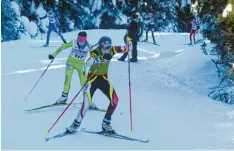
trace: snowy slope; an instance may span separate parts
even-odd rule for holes
[[[127,62],[119,62],[115,60],[121,55],[116,55],[112,61],[110,67],[109,77],[111,82],[116,90],[119,98],[119,105],[113,117],[112,124],[118,133],[138,138],[151,140],[147,144],[115,139],[84,133],[79,133],[59,139],[53,140],[48,142],[44,141],[46,131],[50,128],[57,118],[63,112],[63,107],[44,110],[33,113],[26,113],[22,110],[52,103],[61,95],[64,79],[64,70],[66,59],[71,50],[66,50],[57,57],[50,68],[39,83],[26,102],[23,100],[36,82],[50,61],[47,58],[49,53],[54,52],[62,43],[58,36],[54,34],[51,37],[51,47],[45,48],[40,47],[46,42],[42,40],[29,40],[26,38],[22,40],[7,42],[2,43],[2,149],[20,149],[24,150],[29,149],[45,149],[49,150],[64,149],[167,149],[234,149],[234,107],[223,103],[214,101],[207,97],[206,89],[220,81],[215,74],[215,67],[210,60],[209,56],[204,56],[198,46],[191,47],[184,44],[187,34],[167,33],[161,33],[162,37],[157,33],[156,40],[161,46],[157,46],[146,43],[139,44],[139,55],[140,61],[137,63],[131,63],[131,74],[133,109],[133,132],[130,134],[128,86],[128,69]],[[111,37],[115,45],[123,44],[123,40],[124,30],[88,30],[88,38],[91,43],[95,44],[101,36],[107,35]],[[101,130],[101,122],[104,116],[104,113],[93,111],[89,111],[80,128],[85,128],[89,130]],[[51,136],[61,132],[72,123],[78,111],[78,108],[70,108],[52,130],[49,134]],[[78,74],[74,71],[69,97],[69,101],[73,98],[80,88]],[[96,91],[93,99],[96,104],[102,108],[107,108],[108,100],[100,91]],[[77,32],[72,32],[64,35],[66,39],[71,40],[76,37]],[[79,102],[83,99],[80,94],[75,102]]]

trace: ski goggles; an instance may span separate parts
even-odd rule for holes
[[[110,50],[111,49],[111,45],[109,45],[102,48],[105,50]]]
[[[103,46],[101,48],[104,50],[110,50],[111,48],[111,44],[109,43],[102,43],[101,45]]]

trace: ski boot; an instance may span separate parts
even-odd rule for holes
[[[45,44],[45,45],[42,46],[44,47],[49,47],[49,44]]]
[[[108,120],[105,118],[104,118],[102,123],[102,127],[103,133],[114,134],[116,134],[115,130],[114,130],[110,124],[110,120]]]
[[[80,127],[81,123],[82,122],[79,122],[75,119],[73,123],[70,127],[66,128],[66,133],[72,133],[76,132],[76,130]]]
[[[121,57],[122,58],[116,59],[119,61],[123,61],[124,63],[125,59]]]
[[[194,39],[194,44],[195,46],[198,42],[197,43]]]
[[[91,109],[98,109],[97,105],[92,102],[89,107]]]
[[[130,58],[130,62],[136,62],[139,61],[135,58]]]
[[[68,98],[68,94],[66,93],[62,93],[62,96],[58,99],[57,99],[55,104],[66,104],[67,98]]]

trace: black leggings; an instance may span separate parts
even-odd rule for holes
[[[106,119],[111,120],[111,117],[117,106],[118,102],[118,98],[116,93],[114,89],[109,82],[109,80],[107,78],[107,74],[103,75],[94,76],[89,82],[91,83],[91,85],[90,89],[88,93],[89,100],[92,100],[92,98],[94,94],[97,89],[101,90],[108,98],[110,100],[110,104],[109,105],[106,113],[105,116]]]

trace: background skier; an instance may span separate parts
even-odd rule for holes
[[[194,17],[192,21],[192,28],[190,34],[190,45],[192,45],[192,38],[195,46],[196,43],[196,38],[195,40],[196,33],[200,26],[200,25],[197,19]]]
[[[47,40],[45,45],[44,46],[44,47],[48,47],[49,46],[49,42],[50,36],[52,30],[56,32],[60,37],[62,39],[63,43],[66,43],[66,41],[63,36],[62,37],[61,30],[60,32],[58,25],[59,27],[59,22],[55,15],[55,14],[52,8],[49,8],[47,15],[49,19],[49,25],[47,35]]]
[[[144,42],[147,42],[148,40],[148,32],[151,31],[153,40],[153,43],[157,44],[156,43],[154,35],[155,27],[155,23],[153,15],[153,13],[149,13],[148,16],[147,15],[145,19],[146,25],[146,39],[142,41]]]
[[[129,60],[132,62],[136,62],[138,61],[137,56],[138,55],[137,48],[137,44],[139,40],[140,35],[142,35],[142,31],[140,23],[140,15],[137,11],[137,13],[134,13],[131,21],[127,29],[127,32],[125,36],[125,40],[126,38],[130,38],[132,41],[132,48],[133,46],[132,53],[132,58]],[[128,54],[127,52],[123,54],[121,58],[117,59],[120,61],[124,61]]]

